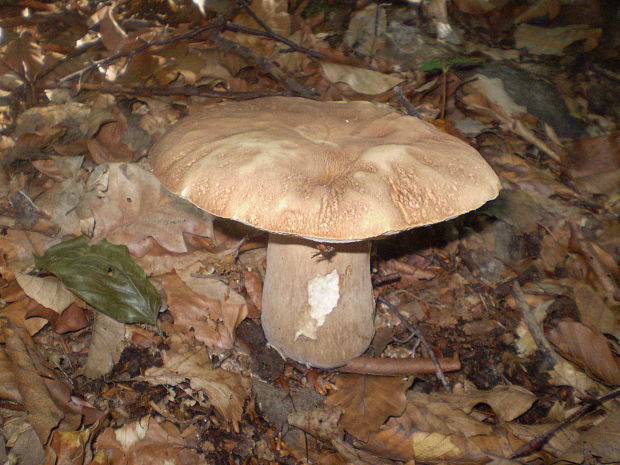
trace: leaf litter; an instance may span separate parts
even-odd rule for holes
[[[417,5],[333,5],[329,2],[234,2],[168,2],[133,0],[122,4],[33,2],[3,5],[0,75],[0,367],[3,451],[23,463],[301,463],[513,463],[515,450],[527,461],[591,463],[618,461],[617,420],[619,278],[618,182],[617,77],[608,54],[617,38],[601,41],[612,25],[601,11],[575,2],[537,1],[530,4],[455,0],[446,11],[438,0]],[[430,360],[429,347],[436,359],[458,359],[461,370],[445,373],[451,393],[431,374],[377,376],[313,370],[277,359],[258,332],[265,238],[253,231],[229,229],[169,196],[149,172],[147,153],[154,140],[182,116],[221,100],[254,98],[268,95],[295,95],[330,100],[371,100],[423,115],[475,145],[500,176],[504,188],[498,200],[475,212],[447,223],[385,239],[377,244],[372,270],[377,305],[377,335],[367,357]],[[126,296],[132,279],[146,299],[104,302],[109,289]],[[86,253],[68,259],[72,239],[83,252],[98,250],[83,270],[77,267]],[[59,278],[36,272],[34,255],[42,266]],[[124,276],[113,287],[112,268]],[[593,72],[577,60],[579,56],[591,61]],[[392,307],[417,331],[412,334]],[[95,311],[106,311],[122,323]]]

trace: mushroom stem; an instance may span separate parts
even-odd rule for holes
[[[343,365],[366,350],[374,334],[374,301],[370,276],[370,241],[331,244],[336,249],[329,259],[320,256],[314,256],[317,252],[316,243],[296,236],[270,235],[267,252],[267,268],[263,290],[262,323],[266,338],[280,353],[301,363],[323,368],[330,368]]]

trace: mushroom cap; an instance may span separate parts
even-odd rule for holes
[[[323,102],[291,97],[270,97],[242,102],[228,102],[209,106],[177,123],[150,151],[155,174],[168,189],[214,215],[235,220],[272,233],[294,235],[322,242],[352,242],[395,233],[411,228],[443,221],[475,209],[497,196],[500,186],[497,176],[475,149],[458,139],[417,118],[402,115],[389,107],[368,102]]]

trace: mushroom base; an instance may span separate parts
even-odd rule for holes
[[[374,301],[370,276],[370,242],[331,244],[335,249],[335,253],[326,257],[319,254],[315,242],[295,237],[270,235],[267,253],[267,268],[263,291],[262,325],[267,340],[282,354],[301,363],[322,368],[330,368],[343,365],[366,350],[374,334]]]

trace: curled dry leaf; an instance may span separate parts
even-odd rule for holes
[[[189,336],[193,335],[200,341],[211,347],[232,348],[234,341],[234,329],[246,317],[247,309],[244,298],[221,282],[211,278],[194,278],[188,273],[181,278],[176,272],[165,276],[163,280],[163,286],[167,296],[169,310],[173,316],[175,325]]]
[[[138,465],[146,463],[166,463],[178,465],[201,465],[206,464],[204,459],[197,451],[197,442],[188,431],[181,433],[173,424],[166,422],[160,424],[148,416],[116,429],[107,428],[100,434],[95,443],[96,456],[94,462],[109,465]]]
[[[384,457],[400,460],[416,460],[433,462],[442,461],[474,461],[487,460],[491,456],[507,456],[524,442],[508,432],[501,426],[493,426],[482,421],[475,415],[464,412],[472,409],[475,404],[480,402],[497,404],[504,406],[507,402],[507,393],[492,393],[489,397],[485,391],[478,391],[467,394],[453,395],[449,394],[441,395],[409,392],[407,396],[407,405],[403,416],[392,418],[377,431],[372,433],[365,448]],[[516,392],[517,399],[526,393]],[[501,401],[495,402],[492,397],[500,397]],[[531,405],[533,399],[522,406]]]
[[[614,311],[607,306],[602,298],[588,285],[580,281],[571,281],[571,286],[576,305],[579,311],[581,321],[586,325],[603,333],[613,335],[616,339],[620,340],[620,320]]]
[[[212,220],[210,216],[188,203],[170,196],[154,176],[137,165],[120,163],[100,166],[93,173],[87,182],[87,192],[79,208],[79,213],[82,223],[82,229],[92,229],[91,233],[94,241],[99,241],[105,238],[114,243],[127,245],[132,255],[140,257],[146,254],[152,247],[151,238],[169,252],[184,253],[188,250],[183,237],[183,232],[212,238]]]
[[[47,324],[48,320],[44,318],[33,318],[29,317],[30,312],[37,303],[28,297],[24,297],[0,309],[0,318],[9,320],[16,326],[20,328],[24,328],[31,337],[37,333]],[[0,343],[3,339],[2,333],[0,333]]]
[[[514,385],[501,385],[485,391],[477,390],[470,392],[450,394],[438,394],[433,397],[448,402],[452,405],[459,406],[467,414],[471,413],[475,406],[482,403],[489,405],[501,421],[512,421],[530,409],[530,408],[536,400],[536,396],[528,390],[522,387]]]
[[[177,333],[170,336],[170,350],[163,353],[163,367],[153,367],[146,370],[144,380],[152,384],[178,384],[188,379],[193,390],[202,390],[206,393],[211,404],[222,416],[232,423],[234,428],[238,431],[238,423],[241,419],[244,404],[249,392],[243,379],[240,375],[220,369],[214,369],[207,351],[203,345],[193,345],[186,336]]]
[[[47,451],[48,455],[54,455],[55,463],[59,464],[76,465],[81,465],[86,454],[87,445],[92,433],[92,429],[84,429],[79,431],[54,431],[51,438],[48,450]]]
[[[321,64],[322,71],[328,80],[333,83],[344,83],[350,86],[357,93],[369,95],[375,95],[383,93],[394,87],[404,81],[402,77],[383,73],[369,69],[350,66],[344,64],[322,61]]]
[[[262,292],[263,284],[261,276],[258,272],[253,271],[243,270],[242,273],[243,273],[244,283],[246,291],[252,303],[257,310],[257,315],[254,317],[259,317],[262,307]]]
[[[67,290],[57,278],[52,276],[42,277],[33,276],[17,272],[15,276],[17,281],[27,295],[34,300],[45,307],[53,310],[58,313],[61,313],[75,301],[75,297],[71,292]]]
[[[337,389],[327,397],[326,404],[331,407],[340,407],[343,412],[340,422],[341,427],[360,440],[366,441],[370,433],[377,430],[390,416],[397,416],[403,413],[406,403],[405,391],[412,381],[400,378],[357,375],[340,375],[336,382]]]
[[[24,339],[29,337],[24,332],[9,322],[4,322],[2,329],[6,345],[4,349],[6,357],[9,361],[9,368],[12,373],[22,400],[22,404],[27,412],[27,419],[32,426],[42,444],[46,444],[52,431],[58,427],[65,417],[61,409],[55,404],[42,380],[32,359]]]
[[[613,385],[620,385],[620,358],[611,351],[607,338],[597,331],[581,323],[567,320],[558,322],[554,328],[546,332],[546,336],[553,345],[561,352],[563,356],[572,361],[596,379],[606,384]]]

